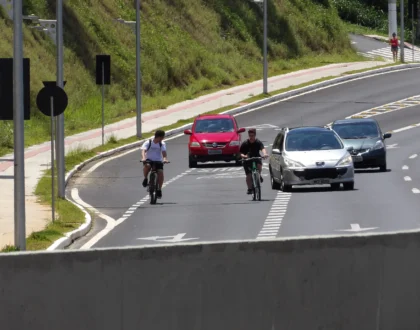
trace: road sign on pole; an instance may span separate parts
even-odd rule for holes
[[[52,188],[51,192],[52,200],[52,222],[56,221],[55,220],[55,181],[54,158],[54,129],[55,117],[62,115],[67,107],[68,103],[68,98],[66,92],[53,81],[47,81],[43,83],[45,87],[41,89],[37,96],[36,102],[39,109],[45,116],[50,116],[51,120],[51,170]],[[63,86],[66,84],[63,82]]]
[[[111,67],[111,59],[110,55],[96,55],[96,84],[102,86],[102,145],[104,145],[104,128],[105,124],[104,103],[105,94],[104,85],[110,85],[111,81],[111,73],[110,75]]]
[[[14,65],[13,58],[0,58],[0,120],[13,120],[14,105],[13,90],[13,69]],[[23,58],[23,98],[24,120],[30,120],[30,58]]]

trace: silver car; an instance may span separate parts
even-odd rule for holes
[[[334,189],[339,189],[342,183],[345,190],[354,190],[354,169],[352,157],[349,152],[353,149],[352,147],[346,148],[340,138],[334,131],[329,128],[323,127],[298,127],[296,128],[283,128],[277,136],[273,144],[269,164],[272,188],[284,191],[290,191],[293,185],[310,185],[329,184]]]

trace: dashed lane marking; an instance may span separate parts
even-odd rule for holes
[[[406,181],[412,181],[411,177],[407,176],[405,176],[404,179]]]
[[[419,155],[416,154],[414,154],[410,156],[409,159],[414,159]]]
[[[416,188],[413,188],[412,191],[414,194],[420,194],[420,190]]]
[[[386,113],[388,113],[420,105],[420,94],[415,96],[409,97],[404,99],[386,104],[363,111],[349,116],[344,119],[368,118]],[[408,129],[412,127],[415,127],[420,124],[415,124],[417,125],[412,125],[407,128],[400,129],[403,130]],[[331,127],[332,122],[326,125]],[[399,132],[399,130],[395,130],[391,132]]]
[[[407,170],[410,168],[406,165],[405,164],[402,168],[402,170]]]
[[[114,229],[114,228],[122,223],[135,213],[135,211],[149,200],[149,195],[147,195],[127,209],[123,216],[116,220],[108,216],[103,214],[98,211],[92,206],[84,202],[79,198],[76,201],[73,196],[73,200],[87,209],[95,212],[99,216],[103,218],[107,221],[107,226],[88,241],[79,249],[88,249],[90,248],[106,235]],[[164,183],[163,188],[184,176],[190,173],[195,170],[194,168],[186,171],[179,175],[178,175]]]
[[[287,210],[287,206],[289,202],[291,197],[291,193],[285,193],[279,191],[267,217],[262,228],[257,237],[257,239],[271,239],[276,237],[281,226],[282,222]]]

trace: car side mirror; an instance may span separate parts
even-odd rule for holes
[[[385,133],[383,136],[384,139],[387,139],[391,137],[392,135],[392,133]]]
[[[351,152],[352,151],[354,150],[353,146],[349,146],[348,148],[347,146],[347,151]]]
[[[272,154],[281,155],[281,151],[278,149],[272,149]]]
[[[237,130],[237,133],[244,133],[245,132],[245,128],[241,128]]]
[[[192,135],[192,131],[188,129],[186,130],[184,130],[184,134],[187,135]]]

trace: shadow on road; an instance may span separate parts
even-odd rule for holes
[[[384,173],[386,172],[382,172],[378,169],[355,169],[355,173],[358,174],[362,174],[379,173]],[[387,168],[386,173],[392,172],[392,170]]]
[[[311,187],[305,188],[307,187],[303,188],[293,188],[291,192],[294,193],[304,193],[323,192],[345,192],[358,191],[358,189],[348,190],[344,190],[343,188],[337,189],[333,189],[330,187]]]

